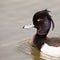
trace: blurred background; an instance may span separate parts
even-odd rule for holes
[[[50,14],[51,15],[53,20],[55,24],[55,28],[54,31],[50,30],[50,32],[48,36],[50,37],[54,36],[58,36],[59,38],[60,34],[60,0],[0,0],[0,60],[24,60],[26,59],[23,59],[27,57],[23,55],[17,53],[16,50],[16,43],[17,43],[25,39],[29,38],[33,38],[33,36],[36,32],[36,29],[22,29],[23,26],[28,24],[32,24],[32,19],[34,14],[38,11],[42,10],[47,9],[51,11]],[[26,60],[28,60],[30,58],[28,57]],[[24,56],[24,58],[22,57]]]

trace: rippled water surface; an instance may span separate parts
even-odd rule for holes
[[[48,35],[48,37],[56,36],[60,37],[60,27],[59,29],[60,25],[60,0],[0,0],[0,60],[41,60],[42,58],[46,58],[49,56],[45,56],[43,53],[44,56],[39,56],[41,55],[40,53],[36,48],[32,47],[30,42],[27,42],[31,40],[26,41],[28,40],[26,39],[32,38],[32,40],[35,33],[36,33],[36,29],[22,29],[23,26],[27,24],[32,24],[32,18],[35,13],[36,12],[42,10],[47,9],[51,11],[50,13],[54,22],[55,22],[55,28],[53,32],[51,29]],[[54,59],[49,59],[52,60],[56,60]],[[50,56],[49,58],[51,58]]]
[[[32,46],[32,44],[33,44],[31,39],[26,39],[28,40],[23,40],[25,41],[20,42],[17,44],[18,50],[19,51],[26,55],[29,55],[32,59],[33,60],[60,60],[60,58],[55,57],[48,55],[44,54],[44,53],[39,51],[38,49]]]

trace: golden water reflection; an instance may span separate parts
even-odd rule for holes
[[[31,39],[26,39],[28,40],[25,40],[21,42],[18,43],[18,47],[17,45],[19,51],[22,52],[24,53],[22,54],[28,55],[32,58],[34,59],[32,60],[60,60],[60,58],[56,58],[45,54],[41,52],[36,48],[32,46],[32,42]]]

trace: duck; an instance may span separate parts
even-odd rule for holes
[[[33,22],[32,26],[30,23],[30,25],[26,25],[22,28],[33,28],[31,27],[36,28],[37,31],[33,39],[33,46],[37,48],[39,50],[45,54],[50,55],[48,56],[59,57],[60,59],[60,38],[57,38],[53,37],[51,38],[47,37],[51,27],[52,25],[52,32],[54,29],[55,25],[53,20],[50,14],[49,13],[50,11],[46,9],[39,11],[34,14],[32,22]]]

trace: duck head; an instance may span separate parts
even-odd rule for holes
[[[50,15],[49,14],[50,10],[49,12],[46,8],[45,10],[40,11],[34,14],[33,19],[33,24],[23,26],[23,28],[32,28],[32,27],[37,29],[37,34],[40,35],[47,35],[51,27],[51,23],[52,25],[52,31],[54,28],[54,23]]]
[[[34,14],[33,19],[33,24],[34,26],[37,30],[37,34],[40,35],[47,35],[51,27],[51,22],[52,24],[52,31],[54,28],[54,23],[50,15],[49,16],[49,12],[46,8],[45,10],[40,11]]]

